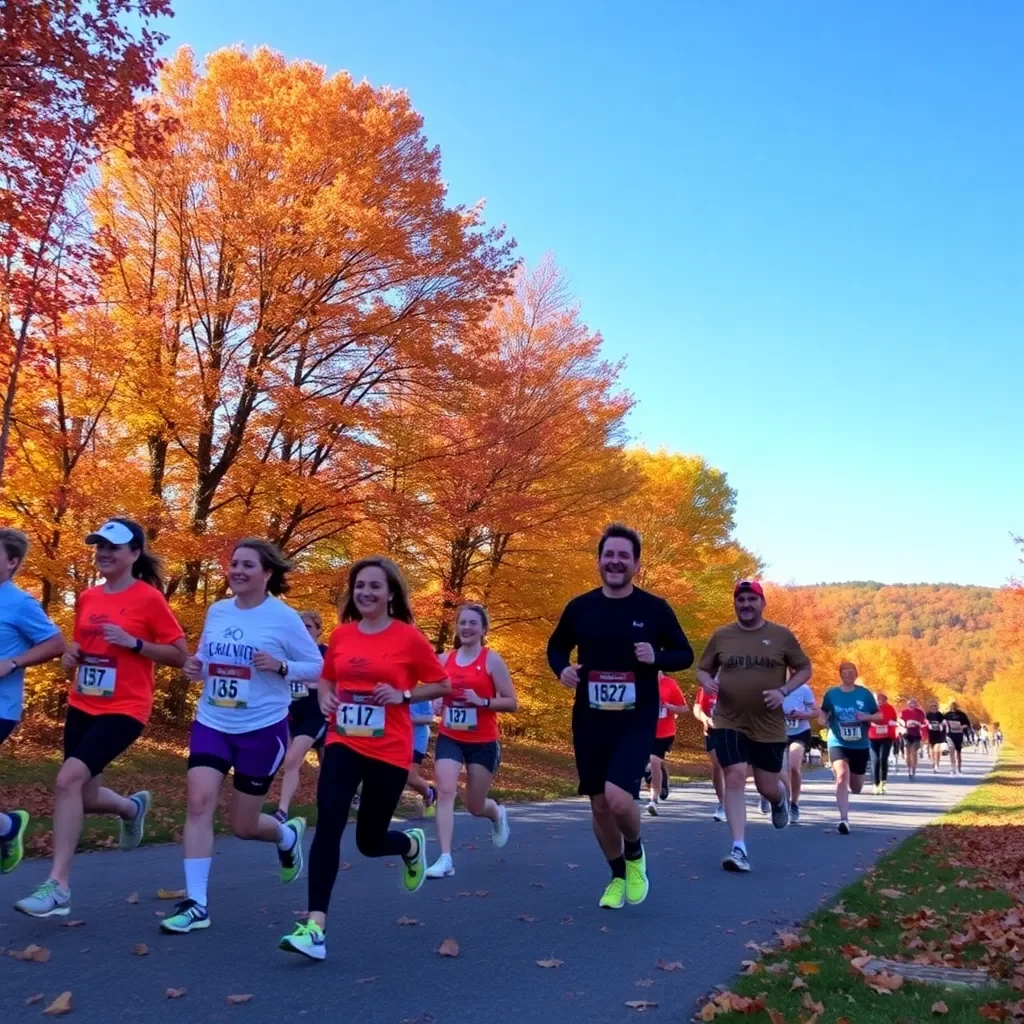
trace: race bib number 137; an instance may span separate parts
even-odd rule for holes
[[[611,711],[633,710],[636,705],[636,687],[634,674],[630,672],[615,673],[611,672],[590,672],[588,680],[588,688],[589,706],[594,709]]]
[[[107,698],[114,697],[117,673],[117,658],[82,654],[81,663],[78,668],[76,678],[76,690],[80,695]]]

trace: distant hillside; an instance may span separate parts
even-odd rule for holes
[[[924,679],[937,680],[961,692],[978,690],[1008,659],[1007,652],[999,650],[994,631],[1002,611],[1002,591],[983,587],[944,585],[883,585],[871,581],[792,588],[812,592],[817,601],[834,616],[837,638],[840,644],[860,639],[887,639],[906,644],[911,651],[920,676]]]

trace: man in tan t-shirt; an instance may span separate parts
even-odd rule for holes
[[[697,680],[706,693],[717,698],[714,715],[714,746],[725,777],[725,810],[732,837],[732,850],[722,863],[727,871],[750,871],[744,838],[746,818],[745,789],[748,766],[752,767],[756,788],[771,804],[772,822],[779,830],[789,824],[788,803],[781,776],[786,745],[786,729],[782,706],[785,697],[811,678],[811,664],[791,630],[763,618],[765,600],[763,588],[758,581],[740,580],[733,591],[737,621],[719,628],[711,637],[696,670]]]

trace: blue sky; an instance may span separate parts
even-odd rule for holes
[[[489,221],[506,224],[529,262],[553,251],[611,358],[627,357],[624,383],[639,401],[629,426],[637,442],[702,455],[726,472],[738,493],[738,537],[768,562],[768,578],[805,583],[858,579],[999,585],[1019,567],[1009,533],[1024,532],[1024,189],[1020,173],[1024,158],[1024,6],[1015,0],[821,4],[813,0],[621,3],[560,0],[499,5],[465,2],[176,0],[168,49],[187,43],[201,55],[229,43],[261,44],[409,92],[440,150],[453,201],[486,199]]]

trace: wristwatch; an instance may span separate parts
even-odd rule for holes
[[[407,689],[402,692],[403,703],[407,704],[411,702],[412,698],[412,691]]]
[[[277,671],[279,675],[283,678],[287,676],[288,670],[288,663],[282,660]]]
[[[141,653],[145,642],[141,639],[136,639],[133,645],[133,649],[136,654]]]

